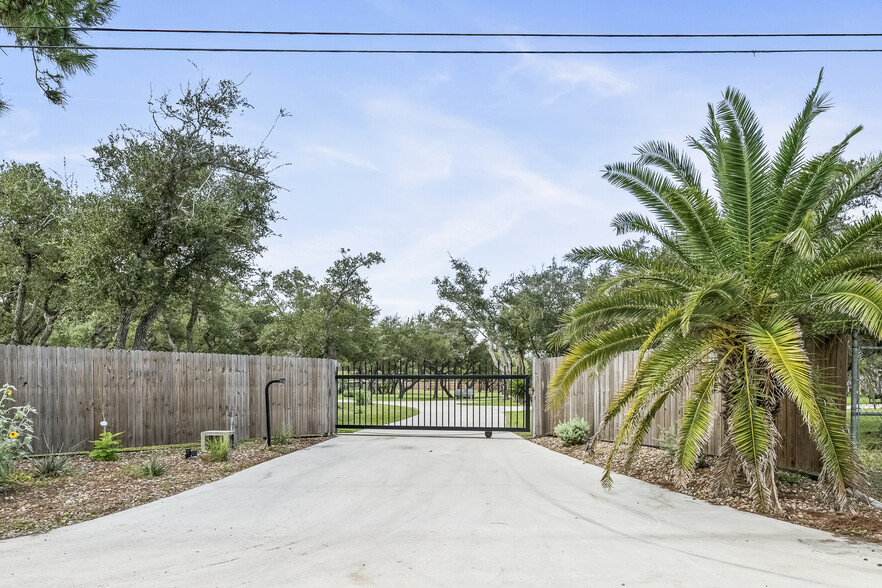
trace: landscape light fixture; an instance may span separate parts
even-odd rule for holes
[[[265,397],[266,419],[266,432],[267,446],[271,448],[271,439],[270,416],[269,387],[274,383],[285,384],[285,378],[283,377],[268,382],[265,387]]]

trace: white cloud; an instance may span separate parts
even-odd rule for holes
[[[600,66],[586,58],[552,58],[534,55],[525,55],[519,65],[505,74],[504,77],[513,77],[519,75],[527,75],[540,78],[545,83],[550,84],[551,95],[545,101],[552,102],[580,88],[587,88],[590,92],[602,96],[616,96],[631,92],[637,87],[635,83],[623,75],[608,68]]]
[[[367,159],[352,153],[324,146],[308,146],[302,148],[305,152],[318,155],[328,161],[344,163],[359,168],[376,171],[377,167]]]

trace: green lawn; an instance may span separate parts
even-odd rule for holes
[[[882,500],[882,416],[860,415],[858,429],[859,433],[858,438],[859,452],[867,472],[869,480],[869,494],[878,500]],[[850,422],[850,414],[847,414],[847,422]]]
[[[369,405],[360,406],[352,402],[338,402],[337,422],[354,426],[383,425],[406,419],[419,414],[419,410],[411,407],[382,404],[375,401]]]
[[[522,406],[523,402],[510,398],[508,400],[504,400],[501,396],[495,396],[497,397],[469,399],[458,401],[462,405],[498,406]]]
[[[525,411],[521,410],[516,411],[509,411],[505,413],[505,419],[506,427],[519,428],[525,427],[524,416],[525,418]]]

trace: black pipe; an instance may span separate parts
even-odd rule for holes
[[[265,387],[265,396],[266,418],[266,432],[267,446],[270,447],[271,445],[270,412],[269,389],[272,384],[276,383],[285,384],[285,378],[279,378],[279,379],[268,382]]]

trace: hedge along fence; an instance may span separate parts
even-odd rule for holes
[[[270,390],[272,428],[289,425],[300,435],[325,435],[336,433],[335,360],[306,358],[157,352],[0,345],[0,382],[16,386],[16,403],[29,403],[39,411],[35,418],[36,452],[71,447],[98,436],[103,429],[99,423],[105,419],[111,432],[124,431],[121,439],[126,447],[198,442],[201,430],[228,429],[233,418],[237,438],[266,436],[264,387],[269,381],[284,377],[287,383],[273,385]]]
[[[533,365],[533,434],[538,436],[551,434],[555,425],[575,417],[582,417],[591,424],[591,433],[598,431],[609,402],[633,372],[639,352],[625,353],[613,359],[603,371],[594,376],[582,375],[573,386],[569,396],[560,410],[552,412],[545,409],[551,378],[563,358],[535,359]],[[777,460],[779,467],[815,473],[820,471],[820,457],[798,410],[791,400],[784,398],[776,419],[776,425],[781,436]],[[806,347],[809,356],[845,407],[847,382],[848,343],[844,337],[831,337],[822,341],[806,340]],[[657,446],[660,434],[670,427],[678,428],[686,396],[685,392],[694,382],[689,377],[680,393],[672,395],[656,416],[644,440],[645,445]],[[724,432],[723,419],[716,418],[705,452],[716,456],[722,447]],[[622,424],[623,414],[601,429],[601,440],[612,440]],[[721,399],[718,394],[714,400],[716,409],[720,408]]]

